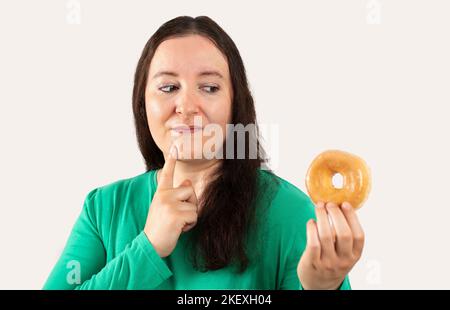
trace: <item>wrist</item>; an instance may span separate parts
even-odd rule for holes
[[[154,249],[161,258],[163,257],[161,253],[161,251],[154,241],[151,234],[149,234],[144,228],[144,233],[146,236],[149,242]]]

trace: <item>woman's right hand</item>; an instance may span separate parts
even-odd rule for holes
[[[165,257],[171,254],[175,247],[181,233],[189,230],[194,227],[197,221],[198,211],[198,203],[197,198],[190,180],[184,180],[180,186],[176,188],[173,187],[173,179],[176,162],[178,156],[176,147],[172,146],[170,153],[162,169],[158,186],[150,206],[149,211],[144,229],[146,235],[160,257]]]

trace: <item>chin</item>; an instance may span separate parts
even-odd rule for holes
[[[203,154],[199,153],[198,152],[196,157],[193,151],[189,154],[187,154],[183,152],[179,153],[178,160],[181,161],[188,162],[193,161],[204,160],[204,158]]]

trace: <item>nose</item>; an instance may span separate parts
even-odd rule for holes
[[[188,116],[197,114],[199,111],[198,101],[194,94],[190,94],[189,91],[185,91],[178,99],[176,103],[176,113],[180,114],[183,116]]]

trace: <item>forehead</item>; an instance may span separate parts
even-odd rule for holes
[[[228,77],[228,64],[226,58],[216,46],[209,39],[199,35],[190,35],[188,36],[171,38],[162,42],[156,50],[150,65],[150,77],[159,71],[165,70],[170,71],[174,71],[180,74],[189,74],[204,70],[218,70],[224,77]]]

